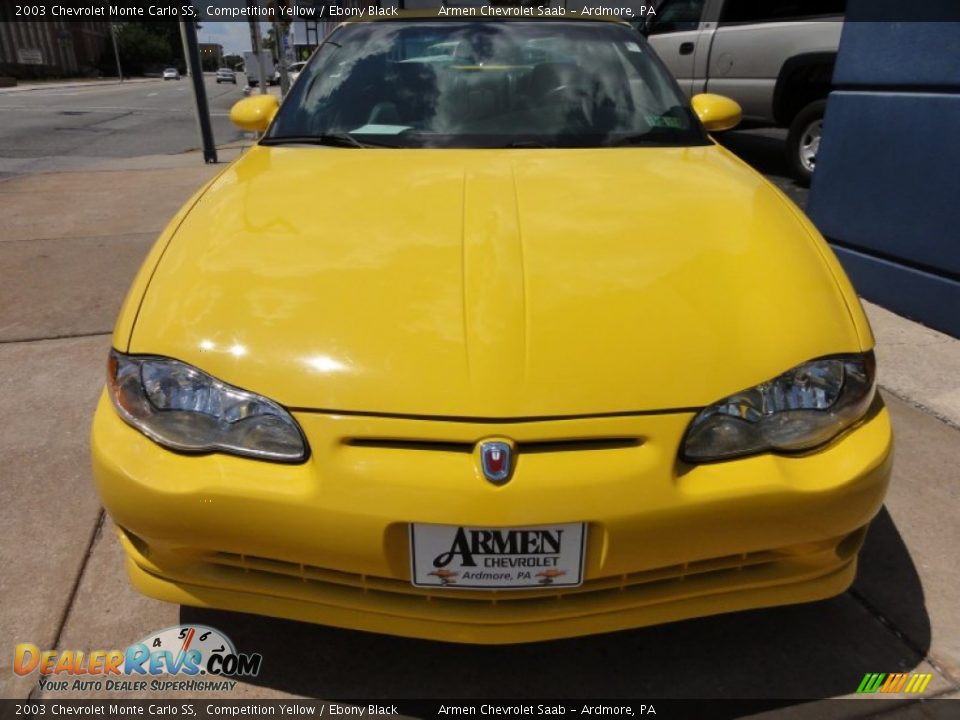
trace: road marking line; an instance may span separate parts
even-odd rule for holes
[[[152,93],[149,93],[148,92],[147,97],[152,97],[158,95],[157,91]]]
[[[0,111],[60,112],[66,111],[89,112],[107,112],[120,111],[138,114],[167,114],[185,113],[194,111],[187,108],[140,108],[113,106],[48,106],[44,107],[26,106],[0,106]]]

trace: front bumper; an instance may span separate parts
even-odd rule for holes
[[[677,446],[692,415],[685,413],[511,423],[462,422],[297,413],[313,453],[303,465],[280,465],[220,455],[189,457],[162,449],[120,420],[103,394],[92,427],[94,473],[103,503],[119,527],[132,582],[145,594],[171,602],[249,612],[365,630],[448,641],[513,643],[597,633],[731,611],[821,599],[841,593],[851,584],[866,527],[882,504],[893,461],[889,415],[879,400],[862,423],[821,451],[798,457],[761,456],[693,467],[677,462]],[[585,581],[581,587],[492,592],[414,587],[410,584],[408,526],[412,522],[498,527],[587,522]],[[478,440],[492,436],[512,438],[520,447],[513,478],[497,487],[482,479],[472,449]]]

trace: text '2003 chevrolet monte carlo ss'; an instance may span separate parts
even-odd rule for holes
[[[644,40],[627,25],[606,20],[507,21],[404,19],[343,24],[322,44],[281,106],[273,97],[249,97],[233,107],[232,120],[263,137],[190,200],[165,229],[135,280],[115,328],[107,384],[95,416],[92,438],[95,478],[105,506],[117,525],[133,585],[154,598],[407,636],[476,643],[507,643],[591,634],[725,612],[826,598],[848,588],[868,525],[881,506],[891,470],[892,427],[875,385],[872,333],[856,296],[828,246],[807,219],[781,193],[708,136],[738,123],[739,106],[714,94],[685,99]]]

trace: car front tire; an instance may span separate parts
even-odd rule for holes
[[[792,173],[798,183],[805,186],[809,186],[816,166],[817,156],[819,152],[823,128],[823,121],[826,105],[826,99],[813,102],[804,107],[796,116],[790,126],[787,141],[788,162]]]

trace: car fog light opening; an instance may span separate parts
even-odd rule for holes
[[[870,407],[875,393],[875,361],[872,353],[828,357],[804,363],[769,381],[730,396],[702,410],[691,422],[681,447],[682,460],[693,463],[713,461],[767,452],[793,453],[806,451],[825,444],[861,419]]]
[[[108,369],[108,385],[111,398],[118,413],[126,422],[162,446],[185,453],[206,453],[219,452],[279,462],[301,462],[307,458],[307,445],[298,424],[286,410],[271,400],[227,384],[188,364],[167,358],[148,356],[130,356],[111,350]]]

